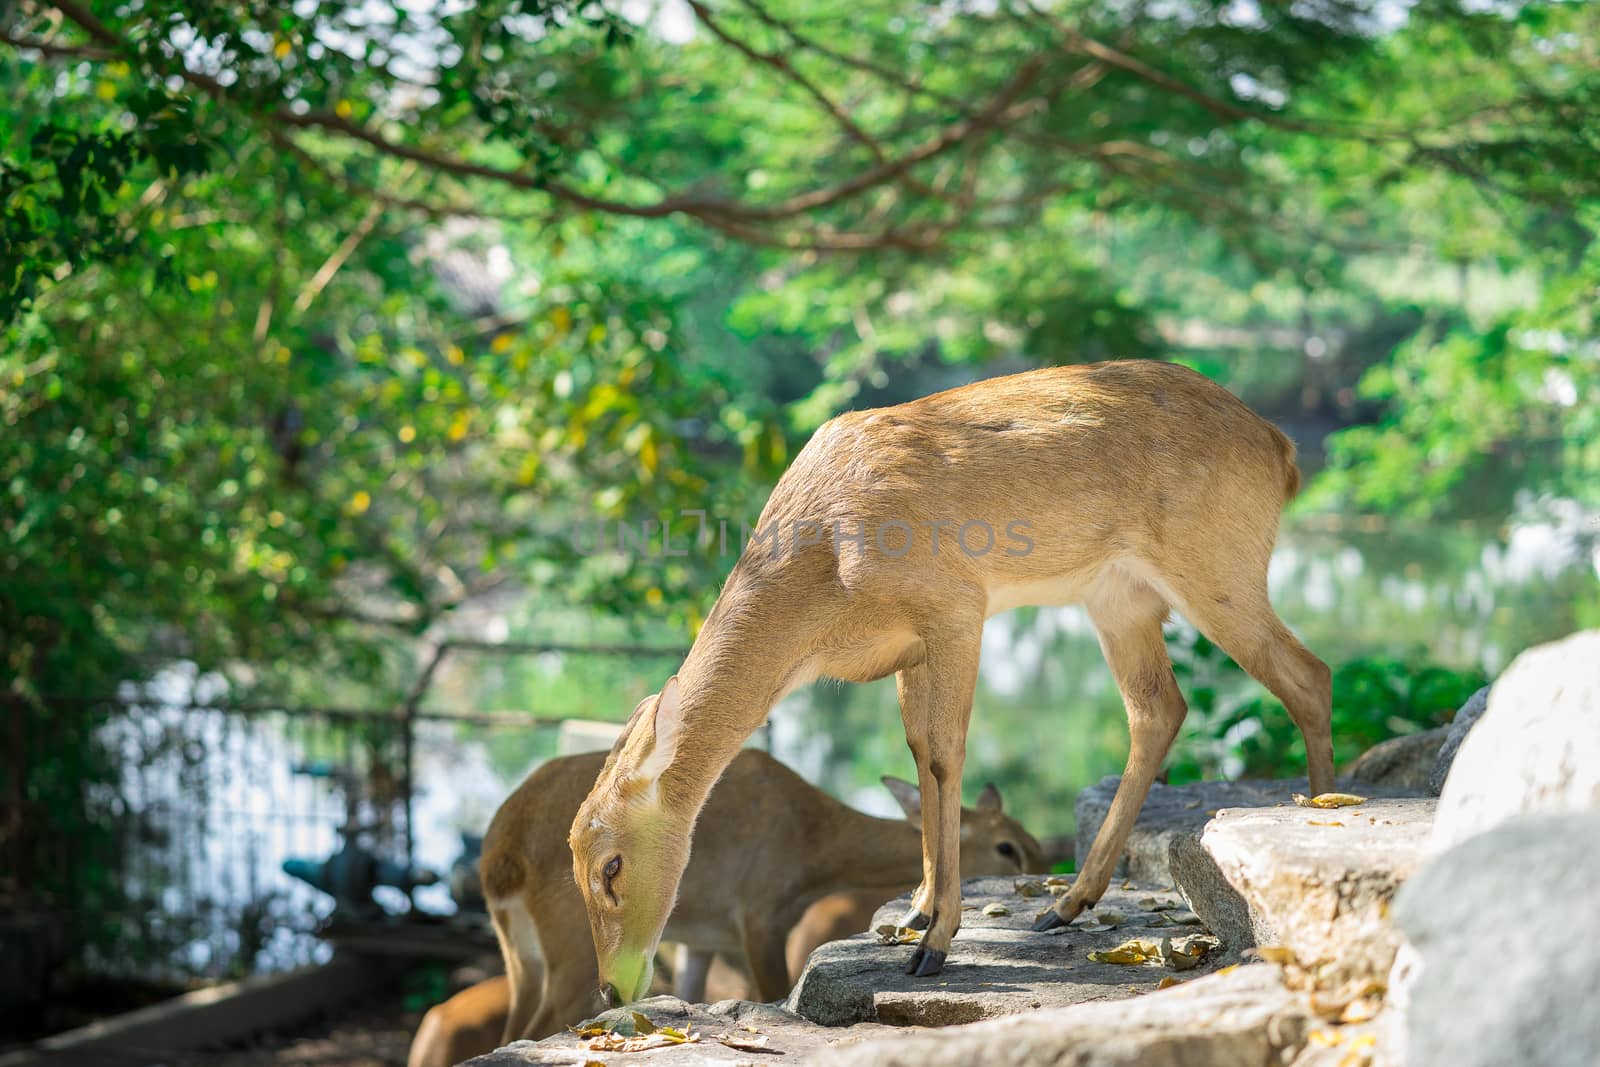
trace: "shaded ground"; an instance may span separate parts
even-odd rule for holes
[[[310,1024],[291,1034],[261,1034],[245,1046],[162,1058],[163,1067],[377,1067],[404,1067],[410,1040],[422,1012],[405,1010],[404,995],[397,993],[383,998],[353,1004],[327,1019]]]

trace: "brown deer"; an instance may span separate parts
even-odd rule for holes
[[[915,886],[922,870],[919,793],[909,782],[884,779],[908,813],[906,821],[872,817],[839,802],[763,752],[747,749],[737,751],[700,813],[701,834],[682,874],[682,892],[663,926],[667,939],[690,947],[675,991],[686,1000],[701,1001],[712,952],[743,959],[758,998],[770,1001],[782,997],[790,987],[785,941],[811,904],[840,890],[871,889],[886,900]],[[554,759],[538,767],[501,806],[485,835],[479,871],[509,980],[510,1005],[503,1039],[542,1038],[584,1018],[599,1007],[599,970],[584,914],[584,901],[571,877],[572,859],[565,833],[609,757],[596,753]],[[1038,842],[1005,812],[999,792],[990,784],[972,809],[959,809],[959,832],[968,840],[964,870],[971,876],[1045,871]]]
[[[407,1061],[407,1067],[451,1067],[494,1050],[500,1046],[510,1002],[510,989],[508,979],[502,975],[476,983],[430,1009],[425,1015],[413,1039]]]
[[[939,973],[960,921],[960,788],[984,619],[1020,605],[1085,604],[1126,705],[1131,735],[1130,757],[1112,806],[1072,887],[1038,923],[1041,930],[1066,923],[1102,896],[1136,816],[1186,713],[1163,641],[1162,623],[1175,608],[1283,701],[1305,740],[1312,791],[1331,789],[1330,672],[1281,622],[1268,600],[1267,571],[1283,506],[1300,484],[1291,441],[1227,391],[1192,370],[1157,361],[1126,361],[1039,370],[982,381],[898,406],[839,415],[821,427],[785,472],[676,677],[638,707],[571,828],[574,875],[585,900],[605,993],[613,1003],[635,999],[649,985],[651,956],[673,907],[697,816],[715,780],[780,697],[821,675],[859,682],[896,674],[906,738],[917,766],[923,811],[923,874],[906,924],[927,927],[906,968],[914,976]]]

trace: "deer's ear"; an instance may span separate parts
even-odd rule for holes
[[[637,777],[653,785],[673,762],[682,725],[682,709],[680,688],[675,675],[668,680],[655,702],[655,708],[651,715],[652,739],[650,751],[641,762],[636,772]]]
[[[978,798],[976,804],[977,810],[998,813],[1003,811],[1003,802],[1000,792],[994,783],[990,782],[985,785]]]
[[[915,824],[919,824],[921,815],[921,797],[919,787],[902,779],[886,775],[881,778],[883,784],[895,798],[908,820]]]

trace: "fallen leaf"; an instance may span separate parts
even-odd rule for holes
[[[642,1013],[634,1011],[631,1014],[634,1024],[634,1029],[636,1034],[647,1035],[655,1032],[657,1028],[653,1022],[646,1016]]]
[[[887,945],[899,945],[919,943],[922,937],[922,932],[908,927],[903,927],[892,924],[885,924],[877,927],[874,931],[880,944]]]
[[[1201,918],[1191,910],[1185,909],[1179,909],[1163,913],[1167,920],[1178,925],[1201,925]]]
[[[1293,964],[1296,958],[1293,950],[1286,945],[1261,945],[1245,950],[1245,954],[1266,962],[1284,965]]]
[[[1050,888],[1061,887],[1068,887],[1072,884],[1073,878],[1062,875],[1053,875],[1045,878],[1045,885]]]
[[[1123,882],[1121,888],[1125,890],[1131,890],[1136,888],[1135,883],[1130,880]]]
[[[1345,826],[1344,822],[1336,820],[1321,820],[1311,819],[1307,821],[1307,825],[1316,826],[1341,827]]]
[[[1087,958],[1092,962],[1121,965],[1140,965],[1161,959],[1161,947],[1159,943],[1146,940],[1130,939],[1112,949],[1087,953]]]
[[[727,1047],[742,1051],[761,1052],[780,1054],[778,1050],[767,1048],[768,1039],[767,1035],[751,1036],[746,1036],[730,1033],[726,1033],[716,1037],[718,1042]]]
[[[983,907],[982,914],[986,916],[993,917],[1009,916],[1011,913],[1009,908],[1002,903],[996,902]]]
[[[1339,1045],[1343,1039],[1342,1035],[1334,1031],[1319,1029],[1311,1032],[1308,1036],[1308,1043],[1317,1047],[1327,1048]]]
[[[613,1032],[618,1025],[618,1021],[604,1022],[597,1018],[585,1020],[567,1029],[579,1037],[593,1037]]]
[[[1182,984],[1182,980],[1170,975],[1162,977],[1157,984],[1157,990],[1164,990]]]
[[[1093,921],[1111,928],[1126,922],[1126,916],[1121,912],[1111,908],[1098,908],[1093,910]]]
[[[1376,998],[1370,997],[1361,997],[1347,1004],[1339,1017],[1340,1022],[1348,1024],[1365,1022],[1370,1020],[1376,1016],[1382,1007],[1382,1002]]]
[[[1353,806],[1368,802],[1368,798],[1344,793],[1328,792],[1309,798],[1302,794],[1291,794],[1297,806],[1328,809]]]
[[[1202,800],[1198,799],[1184,803],[1184,808],[1191,810],[1200,808],[1203,802]]]
[[[1014,883],[1014,888],[1016,893],[1026,898],[1030,898],[1044,895],[1046,891],[1045,883],[1035,880],[1020,880]]]

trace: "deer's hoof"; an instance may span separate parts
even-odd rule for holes
[[[1034,932],[1043,932],[1068,925],[1068,921],[1064,919],[1054,909],[1050,909],[1041,915],[1035,922],[1032,928]]]
[[[947,956],[946,952],[919,945],[914,951],[905,972],[913,977],[926,977],[941,973]]]
[[[912,907],[906,914],[900,925],[913,930],[926,930],[931,923],[931,918],[921,912],[916,907]]]

